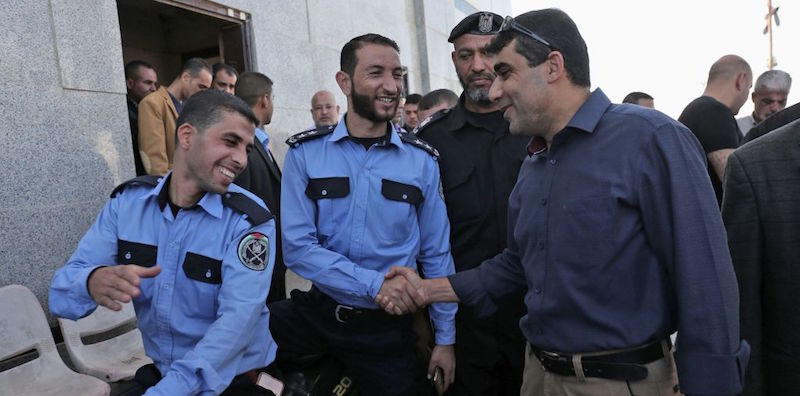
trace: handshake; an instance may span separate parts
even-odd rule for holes
[[[414,312],[418,309],[434,302],[458,302],[458,299],[447,278],[423,279],[411,268],[393,266],[386,275],[378,294],[375,299],[375,303],[387,313],[395,315],[401,315]]]
[[[424,282],[412,268],[393,266],[386,275],[378,294],[375,299],[375,303],[389,314],[400,315],[412,313],[428,304],[424,290],[423,283]]]

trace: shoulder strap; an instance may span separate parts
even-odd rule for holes
[[[286,144],[292,147],[297,147],[298,144],[332,133],[336,126],[336,124],[329,126],[322,126],[318,128],[313,128],[296,134],[292,136],[286,140]]]
[[[256,226],[266,222],[274,217],[270,212],[261,206],[243,193],[229,192],[222,196],[222,200],[223,204],[232,208],[238,212],[245,214],[252,226]]]
[[[425,119],[414,129],[413,133],[418,134],[425,128],[429,126],[446,117],[449,113],[451,109],[443,109],[431,115]]]
[[[398,135],[403,142],[410,144],[419,148],[425,151],[435,158],[439,158],[439,152],[432,146],[428,143],[422,140],[413,134],[411,133],[407,133],[399,132]]]
[[[159,182],[161,177],[152,175],[144,175],[126,181],[116,187],[112,192],[110,196],[112,198],[114,198],[128,186],[138,186],[136,185],[155,187]]]

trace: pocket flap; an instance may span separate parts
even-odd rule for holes
[[[382,187],[381,192],[384,197],[390,200],[404,202],[415,205],[417,205],[421,203],[423,199],[422,192],[420,188],[413,185],[406,184],[386,179],[382,179]]]
[[[145,267],[152,267],[156,265],[157,257],[157,246],[127,241],[118,239],[117,264],[133,264]]]
[[[346,196],[350,193],[349,177],[330,177],[328,178],[320,178],[310,179],[305,192],[308,197],[313,200],[337,198],[341,198]]]
[[[183,267],[184,273],[188,278],[202,282],[213,284],[221,284],[222,282],[221,273],[222,261],[213,259],[208,257],[190,252],[187,252],[184,260]]]

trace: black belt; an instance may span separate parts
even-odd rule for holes
[[[340,304],[328,295],[322,292],[317,288],[312,286],[308,293],[309,297],[319,304],[319,307],[328,314],[331,314],[337,322],[345,324],[360,324],[364,323],[377,324],[398,322],[403,320],[407,316],[393,316],[380,309],[369,309]]]
[[[584,376],[616,380],[637,381],[645,379],[649,373],[644,365],[665,357],[660,341],[653,343],[633,350],[588,356],[581,356],[581,364]],[[546,351],[542,350],[531,345],[531,350],[540,361],[546,371],[563,376],[576,376],[573,360],[573,355]],[[671,347],[671,341],[667,340],[669,350]]]

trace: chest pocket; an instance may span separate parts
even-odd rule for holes
[[[117,241],[117,264],[133,264],[145,267],[152,267],[156,265],[157,257],[157,247],[152,245],[145,244],[127,241],[121,239]]]
[[[468,163],[460,167],[454,166],[446,169],[442,174],[443,191],[450,221],[455,225],[465,223],[469,224],[480,220],[483,211],[481,207],[482,201],[482,196],[479,189],[476,171],[474,164]]]
[[[377,227],[376,234],[383,240],[387,242],[399,242],[406,241],[412,234],[413,228],[417,226],[416,215],[416,208],[423,202],[423,198],[422,190],[416,186],[386,179],[382,179],[381,184],[381,194],[387,201],[380,210],[380,215],[382,219],[381,224]]]
[[[350,182],[349,177],[330,177],[326,178],[315,178],[309,180],[305,193],[307,197],[313,200],[317,203],[318,215],[316,222],[321,243],[328,239],[336,229],[341,220],[347,213],[347,208],[346,203],[342,199],[350,194]]]
[[[219,288],[222,283],[222,261],[211,258],[191,252],[187,252],[183,264],[183,271],[187,278],[185,286],[179,291],[186,297],[180,299],[181,303],[185,312],[190,316],[205,317],[213,317],[216,313],[218,305],[217,298]]]

